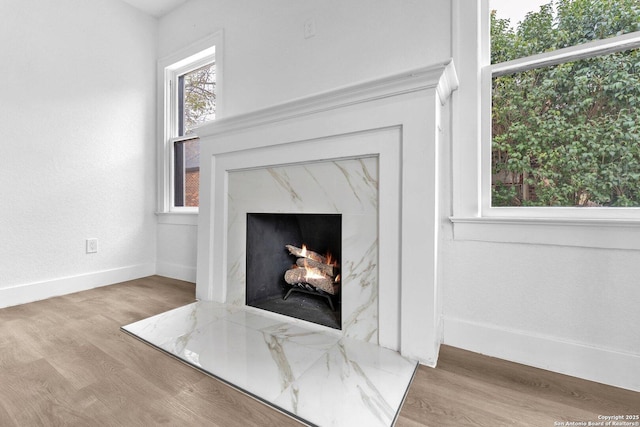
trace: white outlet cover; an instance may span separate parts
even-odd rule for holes
[[[94,238],[92,238],[86,240],[86,253],[97,253],[98,251],[98,239]]]
[[[315,20],[314,18],[310,18],[305,21],[304,26],[304,37],[306,38],[310,38],[315,36],[316,34],[316,25]]]

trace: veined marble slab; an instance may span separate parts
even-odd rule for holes
[[[175,356],[197,368],[217,377],[310,424],[322,426],[391,426],[394,422],[418,363],[404,358],[398,353],[373,344],[345,337],[327,328],[316,327],[294,319],[290,321],[249,308],[211,302],[198,302],[124,326],[123,330]]]
[[[345,337],[354,338],[378,344],[378,166],[378,157],[355,158],[234,171],[229,173],[228,185],[227,278],[226,302],[240,306],[245,305],[246,277],[246,213],[342,213],[342,275],[341,286],[342,332]]]

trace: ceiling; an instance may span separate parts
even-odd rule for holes
[[[159,18],[166,14],[180,5],[186,2],[188,0],[121,0],[140,10],[154,17]]]

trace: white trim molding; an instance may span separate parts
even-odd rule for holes
[[[23,304],[45,299],[123,282],[149,276],[156,274],[156,267],[155,263],[147,263],[113,269],[94,272],[73,276],[58,278],[1,289],[0,290],[0,308]]]
[[[445,338],[444,344],[495,357],[543,369],[635,391],[640,391],[640,376],[632,374],[640,372],[640,357],[636,355],[574,342],[564,341],[552,337],[499,327],[492,325],[470,322],[444,316]]]
[[[165,277],[195,283],[196,279],[196,267],[194,266],[178,264],[159,260],[156,264],[157,265],[155,274]]]
[[[437,90],[441,104],[445,103],[449,98],[452,92],[458,88],[458,81],[455,67],[452,60],[445,63],[407,71],[386,77],[339,88],[247,113],[225,118],[218,119],[214,122],[204,125],[198,129],[198,133],[201,138],[213,136],[219,134],[248,129],[252,127],[263,126],[279,122],[303,117],[328,111],[405,94],[413,93],[431,89]]]
[[[627,50],[634,49],[640,47],[640,32],[634,32],[613,38],[594,40],[590,42],[565,48],[495,64],[490,67],[492,76],[497,77],[505,75],[512,74],[536,68],[547,67],[560,64],[569,61],[575,61]]]
[[[486,242],[515,243],[613,249],[640,250],[640,220],[572,218],[497,217],[450,217],[454,227],[454,239]]]
[[[156,212],[157,220],[158,224],[163,224],[186,225],[197,226],[198,218],[198,212]]]

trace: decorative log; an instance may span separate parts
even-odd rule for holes
[[[326,265],[326,258],[318,253],[311,251],[305,248],[299,248],[292,245],[286,245],[286,247],[292,255],[313,260]]]
[[[336,294],[339,288],[339,284],[335,283],[332,278],[323,273],[319,270],[314,268],[309,269],[305,268],[295,268],[286,271],[284,277],[285,280],[288,284],[295,285],[299,283],[307,283],[319,289],[332,295]]]
[[[297,266],[302,267],[316,268],[325,274],[331,277],[335,277],[338,272],[337,266],[330,265],[321,263],[316,261],[312,259],[304,258],[298,258],[296,262]]]

